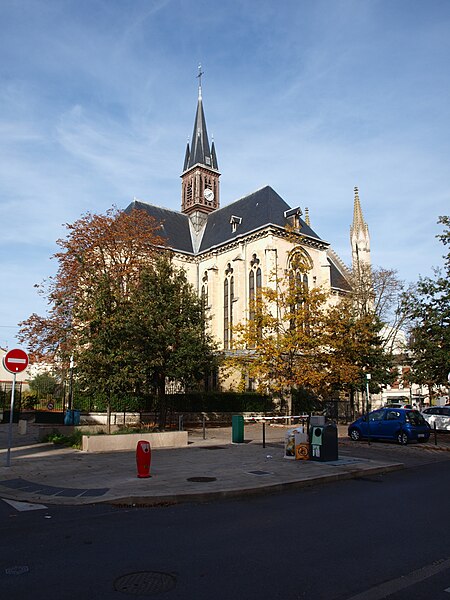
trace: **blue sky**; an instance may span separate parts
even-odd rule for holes
[[[203,97],[209,135],[213,133],[221,172],[221,203],[226,204],[269,183],[291,206],[309,207],[312,226],[349,263],[349,229],[352,218],[354,185],[359,187],[364,216],[370,228],[373,263],[396,270],[403,280],[414,281],[440,264],[444,248],[436,239],[438,215],[450,213],[450,3],[446,0],[239,0],[2,0],[0,7],[0,282],[0,346],[15,346],[16,324],[34,312],[44,314],[46,305],[33,286],[55,272],[56,264],[49,258],[56,250],[55,241],[66,233],[63,224],[72,222],[87,211],[103,212],[113,205],[125,208],[134,197],[173,209],[180,209],[180,178],[186,141],[192,130],[196,103],[198,62],[204,67]]]

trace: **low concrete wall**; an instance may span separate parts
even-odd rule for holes
[[[139,423],[141,419],[141,413],[137,412],[126,412],[126,415],[122,412],[111,412],[110,421],[111,425],[131,425]],[[80,425],[107,425],[107,413],[82,413],[80,415]]]
[[[173,448],[184,447],[188,445],[188,432],[184,431],[176,431],[172,432],[162,432],[109,435],[97,435],[91,436],[87,435],[83,435],[82,440],[82,450],[86,452],[99,452],[123,450],[135,450],[138,442],[144,440],[150,443],[151,448],[160,448],[171,447]]]

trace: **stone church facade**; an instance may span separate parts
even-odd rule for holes
[[[295,269],[296,259],[300,254],[303,263],[310,267],[300,276],[309,287],[320,286],[331,293],[331,297],[350,291],[349,271],[327,242],[316,233],[311,226],[307,208],[304,215],[300,207],[292,207],[268,185],[225,206],[220,206],[220,175],[214,140],[210,145],[205,119],[200,78],[196,113],[192,138],[187,145],[181,179],[181,211],[173,211],[135,199],[126,210],[135,208],[144,210],[162,224],[160,233],[173,253],[175,263],[186,271],[188,279],[203,299],[208,313],[211,332],[222,349],[226,352],[233,350],[233,326],[249,317],[253,299],[259,288],[274,286],[285,278],[289,271]],[[363,218],[357,189],[355,188],[354,215],[351,237],[353,259],[370,261],[370,247],[368,229]]]

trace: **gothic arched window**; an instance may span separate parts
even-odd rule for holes
[[[296,321],[299,314],[304,307],[307,294],[309,290],[309,281],[308,274],[313,265],[310,256],[304,251],[300,249],[291,255],[289,262],[289,283],[290,311],[291,315],[290,324],[291,328],[296,327]]]
[[[262,281],[262,273],[260,265],[260,261],[256,254],[254,254],[250,263],[251,268],[249,274],[249,320],[255,322],[255,326],[259,335],[262,333],[260,325],[256,324],[258,312],[258,303],[261,299]]]
[[[228,263],[225,273],[224,286],[224,321],[223,319],[224,327],[224,349],[230,349],[232,345],[233,311],[234,291],[234,282],[233,269],[230,263]]]
[[[202,305],[204,310],[206,310],[207,309],[209,305],[208,300],[208,274],[206,270],[202,279],[201,295]]]
[[[254,320],[256,312],[256,307],[258,300],[261,296],[262,278],[262,274],[260,266],[259,267],[260,261],[255,253],[252,258],[250,263],[251,267],[249,274],[249,319]]]

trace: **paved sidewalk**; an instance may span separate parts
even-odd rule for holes
[[[285,427],[266,427],[266,448],[262,446],[261,425],[245,425],[246,442],[242,444],[231,444],[231,428],[207,429],[205,441],[200,430],[189,432],[189,447],[177,449],[157,449],[152,452],[151,478],[137,479],[134,451],[91,453],[34,442],[32,431],[23,437],[14,432],[10,467],[6,467],[6,450],[0,451],[0,497],[18,501],[47,504],[85,504],[101,502],[154,505],[190,501],[203,501],[247,494],[268,493],[296,486],[304,486],[363,476],[403,468],[402,463],[353,458],[347,446],[338,461],[325,463],[284,459],[284,443]],[[2,449],[7,446],[4,426],[0,426],[0,440]]]

